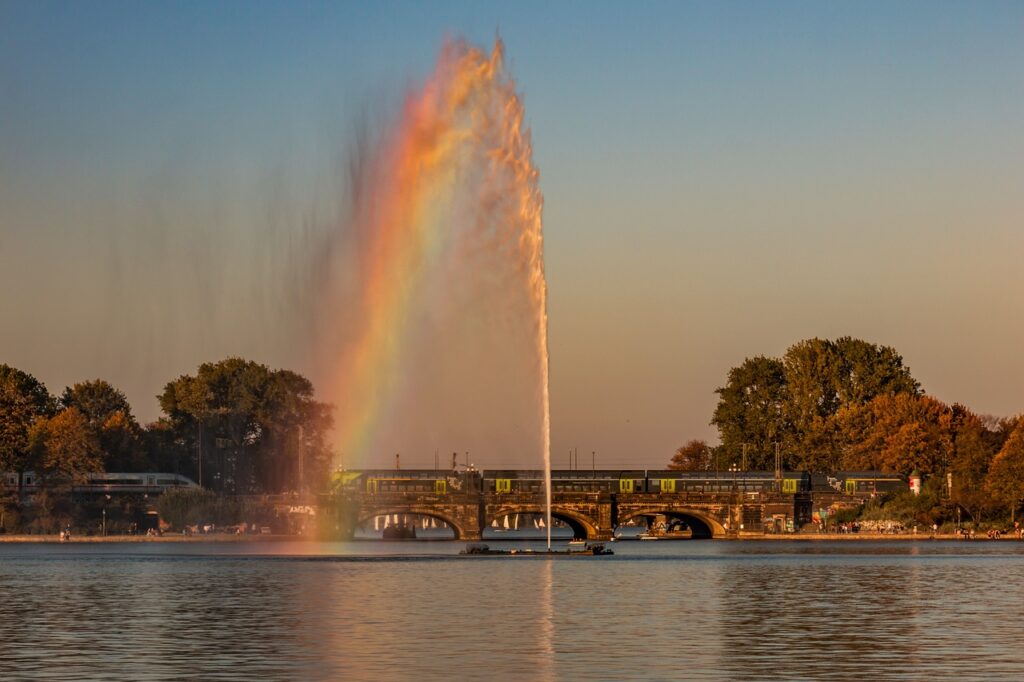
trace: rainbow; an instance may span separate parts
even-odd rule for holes
[[[408,95],[395,126],[381,141],[358,179],[359,190],[353,198],[349,227],[357,237],[357,290],[347,305],[354,307],[355,332],[340,350],[331,381],[336,405],[336,445],[348,467],[365,461],[382,412],[390,403],[396,387],[396,369],[408,343],[411,307],[427,273],[435,266],[452,233],[454,203],[462,193],[488,188],[477,200],[476,211],[501,212],[496,218],[510,234],[523,286],[535,310],[530,321],[537,343],[542,393],[539,401],[546,453],[549,449],[549,429],[546,291],[543,260],[542,201],[528,130],[523,127],[523,105],[503,64],[503,46],[498,40],[490,54],[461,41],[446,41],[434,70],[423,86]]]

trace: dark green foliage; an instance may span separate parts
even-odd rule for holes
[[[20,472],[30,469],[31,453],[29,443],[29,432],[32,425],[37,419],[52,416],[56,410],[56,403],[43,384],[32,376],[2,363],[0,367],[0,471],[15,471]]]
[[[774,443],[779,442],[785,467],[824,471],[841,468],[843,437],[836,416],[843,408],[868,403],[876,397],[904,393],[920,395],[920,387],[894,349],[847,337],[836,340],[809,339],[790,346],[782,360],[760,356],[748,360],[730,371],[726,385],[716,390],[720,397],[712,421],[719,429],[722,446],[730,463],[738,463],[745,445],[748,467],[769,469],[774,467]]]
[[[788,441],[791,430],[785,415],[788,395],[783,363],[778,359],[759,356],[745,361],[729,371],[727,384],[716,391],[721,396],[712,420],[720,432],[723,467],[741,463],[742,452],[745,445],[747,450],[747,467],[753,469],[769,468],[769,461],[774,467],[774,441]]]
[[[202,364],[195,376],[185,375],[167,384],[159,400],[168,420],[161,426],[173,434],[171,440],[189,453],[193,463],[189,473],[204,485],[223,492],[246,493],[315,489],[325,482],[331,459],[324,440],[332,421],[330,406],[315,400],[313,386],[306,378],[287,370],[270,370],[266,366],[238,358],[230,358],[220,362]]]

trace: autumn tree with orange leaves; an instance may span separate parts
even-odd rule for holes
[[[668,464],[668,469],[684,471],[704,471],[710,468],[711,460],[711,452],[707,443],[703,440],[693,439],[683,446],[678,448]]]
[[[986,488],[995,500],[1009,509],[1014,516],[1024,499],[1024,418],[1020,418],[1000,451],[993,460],[986,481]]]
[[[953,444],[950,428],[950,408],[933,398],[906,393],[881,395],[864,404],[855,404],[841,409],[836,416],[837,432],[842,443],[841,468],[848,470],[878,470],[908,474],[915,469],[926,475],[944,470],[952,458]]]

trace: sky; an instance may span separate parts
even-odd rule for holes
[[[165,383],[204,362],[237,355],[317,376],[309,339],[322,312],[310,308],[307,296],[320,236],[345,210],[345,174],[361,130],[391,116],[407,91],[429,75],[445,37],[463,37],[486,48],[499,33],[526,110],[542,187],[550,323],[552,444],[555,466],[567,464],[570,447],[599,466],[661,466],[689,438],[717,439],[710,417],[729,368],[756,354],[779,356],[801,338],[852,336],[895,347],[928,393],[988,415],[1023,413],[1024,267],[1024,4],[1008,2],[520,3],[57,3],[0,1],[0,361],[34,374],[55,393],[75,382],[101,376],[125,391],[142,421],[160,414],[155,397]],[[402,454],[405,465],[433,466],[434,444]],[[517,465],[510,460],[473,448],[478,466]]]

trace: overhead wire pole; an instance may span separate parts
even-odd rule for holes
[[[780,492],[781,492],[782,472],[781,463],[780,444],[777,440],[774,444],[775,446],[775,474],[776,482]]]

